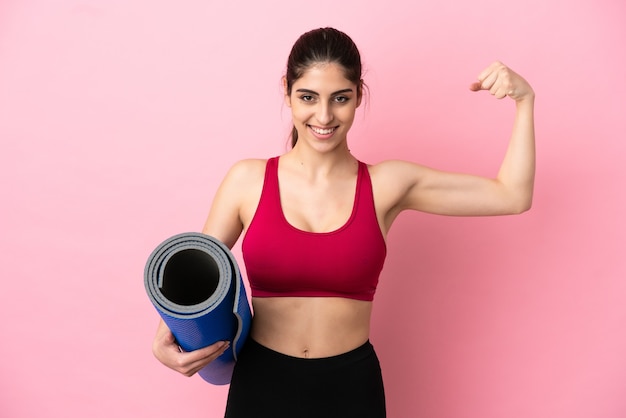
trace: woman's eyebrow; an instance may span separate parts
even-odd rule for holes
[[[319,93],[315,91],[308,89],[301,88],[296,90],[296,92],[303,93],[305,93],[319,96]],[[354,89],[348,88],[346,89],[339,90],[337,91],[332,93],[331,96],[334,96],[339,94],[348,93],[352,93]]]

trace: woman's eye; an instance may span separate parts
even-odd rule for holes
[[[302,101],[307,102],[312,102],[314,99],[314,97],[310,95],[303,95],[300,97]]]
[[[339,103],[344,103],[348,101],[349,99],[348,97],[342,96],[337,96],[335,99],[336,102]]]

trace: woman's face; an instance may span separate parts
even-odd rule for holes
[[[304,141],[314,148],[320,151],[333,149],[346,141],[347,134],[353,122],[356,109],[360,104],[357,85],[345,78],[342,67],[332,63],[324,63],[310,67],[303,75],[293,83],[291,94],[285,96],[286,105],[291,108],[293,123],[298,132],[298,143]]]

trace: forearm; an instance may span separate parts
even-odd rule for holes
[[[525,98],[516,101],[516,113],[508,148],[499,171],[497,179],[504,186],[513,206],[515,212],[522,212],[531,208],[533,195],[535,172],[535,142],[534,119],[534,93],[529,93]]]

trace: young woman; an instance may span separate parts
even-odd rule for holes
[[[348,151],[347,136],[364,93],[359,51],[347,34],[328,27],[303,34],[292,47],[283,81],[286,105],[291,109],[293,122],[292,149],[278,158],[239,161],[228,172],[215,197],[203,231],[231,247],[245,231],[242,250],[252,293],[254,316],[251,334],[238,360],[230,387],[226,418],[291,417],[385,417],[385,399],[379,363],[369,339],[372,302],[386,254],[385,237],[397,215],[407,209],[439,214],[463,216],[519,214],[531,208],[535,166],[533,107],[534,91],[524,79],[498,61],[484,70],[470,88],[475,91],[486,90],[499,99],[507,96],[516,102],[516,114],[507,151],[496,179],[439,171],[406,161],[388,161],[366,166]],[[161,321],[153,345],[154,354],[164,365],[190,376],[220,355],[229,345],[224,341],[193,352],[180,353],[169,328]]]

